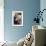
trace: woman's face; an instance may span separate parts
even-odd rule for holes
[[[17,15],[15,21],[20,24],[21,22],[21,15]]]
[[[17,15],[16,18],[16,20],[20,20],[21,19],[21,15]]]

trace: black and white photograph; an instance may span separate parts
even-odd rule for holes
[[[23,26],[23,11],[12,11],[12,26]]]

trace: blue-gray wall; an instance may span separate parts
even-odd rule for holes
[[[5,4],[4,11],[4,27],[5,29],[4,30],[5,40],[10,41],[17,41],[21,38],[23,37],[31,30],[33,22],[33,18],[37,16],[36,15],[35,12],[39,11],[40,7],[40,0],[4,0],[4,6]],[[22,10],[24,14],[23,16],[25,17],[23,17],[24,21],[24,26],[22,27],[13,27],[12,24],[12,11],[14,10],[20,10],[21,11]]]
[[[40,25],[41,25],[46,27],[46,11],[44,11],[42,16],[43,18],[43,23],[41,20]],[[40,10],[43,11],[41,10],[46,9],[46,0],[41,0],[40,3]]]

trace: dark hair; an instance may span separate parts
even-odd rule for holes
[[[21,15],[21,13],[18,13],[18,15]]]

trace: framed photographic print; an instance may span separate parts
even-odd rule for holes
[[[12,11],[12,26],[23,26],[23,11]]]

